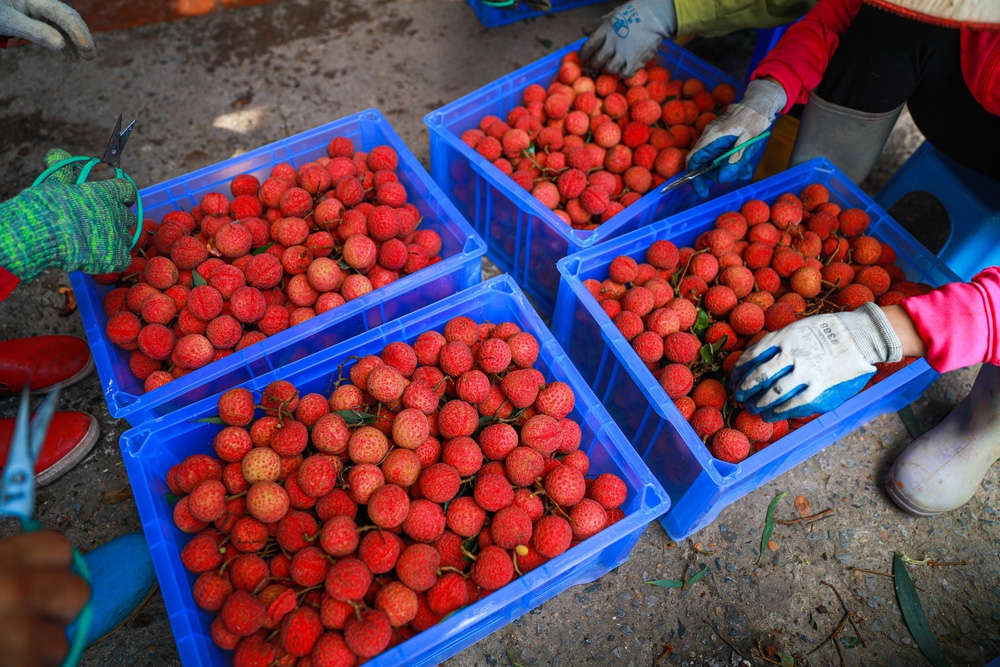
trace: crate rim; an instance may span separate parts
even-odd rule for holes
[[[271,155],[275,164],[286,159],[294,164],[293,157],[279,158],[274,152],[287,141],[305,142],[314,137],[334,131],[341,126],[361,121],[374,122],[399,156],[401,164],[405,162],[414,172],[414,179],[427,189],[431,200],[442,209],[441,220],[458,227],[456,236],[465,240],[461,250],[432,266],[452,272],[474,256],[485,256],[488,246],[433,179],[383,114],[377,108],[367,108],[221,161],[144,188],[139,193],[146,197],[181,187],[185,196],[194,196],[189,184],[203,177],[210,177],[230,162],[247,161]],[[425,282],[425,277],[418,272],[403,277],[368,294],[377,294],[377,298],[366,295],[337,307],[194,371],[184,377],[196,376],[199,382],[209,382],[234,370],[244,364],[262,359],[275,346],[281,347],[310,336],[332,324],[331,320],[354,316],[365,309],[402,294]],[[102,390],[112,417],[125,419],[137,412],[156,409],[158,405],[172,400],[190,390],[190,383],[168,383],[150,392],[133,394],[118,386],[112,376]],[[104,314],[90,308],[89,302],[80,306],[88,315],[93,325],[85,330],[101,329],[102,320],[106,322]],[[82,290],[93,278],[76,271],[69,275],[74,290]],[[110,368],[117,353],[110,343],[100,339],[100,331],[95,331],[99,341],[108,349],[103,351]]]
[[[669,496],[617,426],[606,409],[587,384],[513,279],[505,273],[430,305],[236,386],[245,387],[262,384],[265,378],[279,374],[289,375],[318,364],[321,355],[347,358],[360,337],[365,344],[406,332],[411,338],[417,334],[407,330],[410,321],[445,315],[455,303],[462,303],[494,291],[502,291],[511,298],[540,337],[540,349],[552,356],[550,363],[562,358],[568,363],[558,366],[576,386],[575,391],[583,394],[599,429],[595,431],[595,438],[603,437],[607,448],[615,451],[624,465],[629,467],[635,478],[637,509],[596,535],[604,535],[609,545],[641,529],[668,512],[671,504]],[[483,610],[500,611],[518,603],[526,596],[537,598],[547,593],[544,583],[552,573],[546,566],[555,563],[560,574],[587,564],[586,559],[595,557],[596,552],[578,548],[586,544],[586,540],[481,600],[462,609],[434,627],[441,630],[432,637],[426,633],[420,633],[390,651],[406,645],[417,652],[445,648],[458,632],[484,619],[479,615]],[[179,425],[195,424],[194,420],[216,411],[214,406],[219,394],[214,394],[176,411],[128,429],[118,441],[129,478],[141,479],[149,471],[141,459],[143,447],[161,432]],[[146,485],[138,485],[136,490],[141,502],[137,502],[141,525],[151,551],[180,548],[161,528],[165,519],[155,512],[153,489]],[[190,636],[192,609],[167,609],[171,627],[178,637]],[[176,586],[187,585],[186,581],[179,581],[169,559],[153,559],[156,575]],[[524,613],[540,603],[529,601]],[[196,633],[196,641],[203,641]]]
[[[725,206],[731,201],[742,202],[756,197],[746,195],[760,188],[758,183],[752,183],[675,215],[657,221],[595,247],[585,249],[561,259],[557,264],[561,278],[599,325],[602,335],[613,350],[631,349],[629,343],[584,286],[578,275],[583,263],[599,254],[606,255],[636,242],[669,237],[694,223],[705,208]],[[771,444],[738,464],[727,463],[711,456],[707,447],[691,447],[691,452],[716,486],[728,487],[748,476],[775,463],[784,454]],[[654,412],[677,427],[684,441],[690,443],[701,440],[646,367],[635,367],[619,359],[623,367],[646,397]],[[791,180],[806,172],[821,172],[839,180],[851,193],[869,201],[873,213],[892,224],[895,231],[918,247],[924,247],[870,197],[826,158],[818,157],[789,169],[767,180]],[[824,414],[793,432],[807,438],[812,438],[844,418],[863,409],[869,398],[860,392],[839,407]],[[891,375],[877,385],[884,393],[891,394],[915,377],[933,371],[926,359],[922,358]],[[958,276],[924,248],[938,263],[937,268],[957,282]],[[665,406],[667,415],[662,412],[661,406]]]
[[[536,216],[552,228],[573,247],[589,248],[605,242],[621,226],[625,224],[627,207],[594,230],[576,230],[563,221],[549,209],[465,143],[451,131],[444,127],[443,118],[448,111],[480,94],[483,90],[497,85],[497,81],[493,81],[445,105],[426,114],[423,119],[426,126],[437,133],[447,143],[479,168],[488,170],[488,175],[494,177],[492,183],[520,206],[528,206],[531,214]],[[669,41],[663,41],[656,53],[665,53],[672,49],[682,49],[684,56],[705,67],[713,69],[739,92],[745,89],[745,85],[737,79],[691,52]],[[542,61],[574,51],[578,51],[587,38],[582,38],[554,51],[546,56],[509,73],[504,78],[515,76],[537,65]],[[687,173],[686,169],[643,195],[633,206],[645,200],[647,206],[655,198],[663,197],[659,190],[666,185],[682,177]],[[661,51],[665,46],[668,51]]]

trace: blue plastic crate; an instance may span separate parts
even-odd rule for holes
[[[482,23],[488,28],[496,27],[534,17],[546,15],[547,12],[535,11],[520,1],[513,9],[502,9],[489,6],[480,0],[467,0]],[[583,6],[605,2],[607,0],[551,0],[552,10],[548,14]]]
[[[488,245],[487,254],[500,268],[513,276],[546,318],[552,315],[559,286],[559,274],[555,263],[563,257],[621,235],[702,202],[688,183],[661,196],[656,188],[593,231],[574,230],[540,202],[461,140],[463,131],[476,127],[484,116],[491,114],[504,118],[511,109],[521,103],[524,89],[533,82],[546,86],[556,78],[563,55],[580,49],[581,39],[425,116],[424,121],[429,129],[431,172],[436,181]],[[708,89],[723,83],[731,84],[741,98],[744,88],[740,82],[671,42],[663,42],[655,60],[670,70],[676,78],[700,78]],[[734,189],[738,184],[712,185],[710,198]]]
[[[129,372],[128,353],[109,342],[105,330],[106,321],[101,303],[111,287],[100,286],[90,277],[77,272],[70,277],[110,414],[134,425],[156,418],[354,336],[452,294],[481,281],[481,258],[486,246],[440,190],[381,113],[372,108],[141,191],[147,217],[158,220],[171,210],[191,210],[207,192],[221,192],[229,196],[229,183],[237,174],[250,173],[264,181],[273,166],[284,161],[296,166],[326,154],[326,145],[336,135],[351,138],[359,151],[383,144],[392,146],[399,155],[398,177],[423,217],[421,227],[437,230],[442,239],[442,261],[206,366],[145,394],[142,383]]]
[[[582,424],[582,448],[590,457],[592,473],[613,472],[622,478],[628,488],[623,520],[428,630],[364,664],[377,667],[436,665],[573,585],[591,582],[625,561],[647,525],[669,508],[668,496],[647,469],[555,341],[515,283],[508,276],[500,276],[242,385],[259,393],[271,380],[290,380],[301,392],[328,392],[332,372],[354,355],[378,354],[391,341],[413,342],[423,330],[441,330],[450,318],[463,314],[479,321],[511,321],[538,337],[541,350],[536,367],[549,379],[567,382],[576,394],[576,406],[570,417]],[[222,426],[191,421],[217,414],[217,398],[209,398],[158,420],[127,431],[120,440],[121,450],[182,661],[186,666],[231,664],[231,654],[216,647],[208,634],[212,616],[196,607],[191,593],[195,577],[181,566],[180,551],[191,537],[174,528],[165,479],[168,468],[194,453],[212,453],[212,439]]]
[[[584,279],[606,279],[609,264],[617,255],[627,255],[644,262],[645,251],[655,240],[666,239],[680,246],[693,246],[698,234],[713,228],[715,219],[723,212],[737,210],[746,200],[759,199],[772,203],[783,192],[797,193],[808,183],[822,183],[830,190],[832,202],[865,210],[871,218],[869,232],[896,249],[898,264],[910,279],[936,286],[959,279],[831,163],[821,157],[613,241],[568,257],[558,263],[563,279],[552,328],[555,335],[587,381],[671,497],[672,510],[661,520],[669,535],[677,541],[710,524],[723,508],[793,467],[876,416],[900,409],[917,398],[938,375],[922,358],[843,404],[736,465],[715,459],[583,284]]]

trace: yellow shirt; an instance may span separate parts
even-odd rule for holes
[[[715,36],[722,35],[744,28],[752,28],[763,29],[792,23],[807,12],[815,5],[817,0],[675,0],[675,7],[678,24],[678,35],[698,34],[704,36]]]

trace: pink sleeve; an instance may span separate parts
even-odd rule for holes
[[[927,361],[937,371],[944,372],[969,366],[980,362],[1000,364],[1000,337],[998,333],[1000,322],[1000,267],[991,267],[979,273],[968,283],[952,283],[923,295],[906,298],[900,302],[915,324],[919,335],[928,346]]]
[[[850,25],[862,4],[862,0],[820,0],[817,5],[798,22],[789,27],[778,43],[760,63],[750,78],[755,79],[770,76],[777,80],[784,88],[788,101],[782,112],[787,112],[795,103],[806,103],[809,92],[819,84],[842,35]]]

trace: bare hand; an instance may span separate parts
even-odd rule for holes
[[[68,651],[65,629],[77,616],[90,597],[90,589],[82,579],[70,570],[72,559],[72,544],[57,531],[46,530],[30,533],[23,533],[0,541],[0,654],[3,664],[20,667],[59,666]]]

